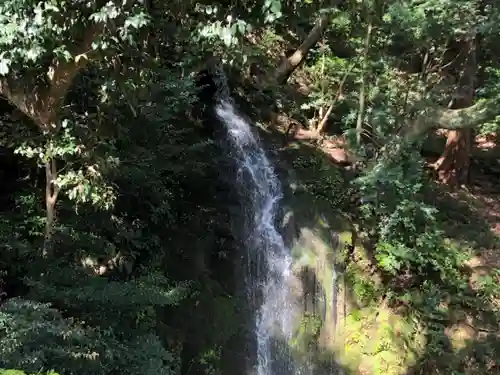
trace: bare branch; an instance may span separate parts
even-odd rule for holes
[[[284,59],[277,68],[274,73],[274,80],[278,83],[282,84],[286,82],[290,76],[294,71],[304,60],[312,47],[320,40],[321,36],[331,23],[331,15],[328,13],[324,13],[318,20],[315,25],[306,38],[292,55]],[[337,1],[333,1],[334,5],[336,5]]]
[[[322,133],[323,129],[327,122],[329,117],[331,114],[336,104],[339,100],[343,100],[344,96],[343,95],[343,89],[345,82],[347,79],[354,66],[353,64],[346,72],[338,87],[337,92],[333,100],[325,113],[323,117],[318,124],[316,130],[318,134]]]

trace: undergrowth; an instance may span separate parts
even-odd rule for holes
[[[471,358],[465,357],[461,361],[438,360],[454,355],[447,334],[449,326],[470,316],[477,331],[484,326],[497,327],[500,318],[497,301],[500,296],[500,288],[494,274],[479,276],[479,281],[471,285],[470,276],[464,264],[472,255],[470,247],[453,241],[445,235],[442,223],[437,219],[438,209],[424,200],[424,193],[428,182],[424,167],[417,152],[407,149],[399,149],[397,158],[392,158],[393,162],[383,158],[353,182],[362,194],[361,217],[363,230],[372,237],[372,248],[357,251],[355,255],[362,258],[368,250],[372,264],[381,275],[381,283],[375,285],[365,273],[371,269],[361,269],[354,262],[348,266],[346,279],[351,285],[361,310],[385,304],[413,326],[412,331],[424,332],[425,349],[420,347],[420,369],[425,369],[430,362],[444,373],[456,373]],[[489,361],[499,354],[492,345]]]

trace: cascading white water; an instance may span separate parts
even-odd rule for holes
[[[238,114],[230,100],[222,100],[216,107],[217,116],[226,127],[230,153],[237,163],[240,186],[250,199],[250,222],[246,224],[248,230],[246,243],[249,259],[256,259],[263,271],[259,272],[253,268],[248,270],[247,288],[250,296],[255,296],[257,290],[261,297],[256,311],[255,330],[257,344],[256,375],[293,375],[296,371],[288,346],[293,334],[293,322],[297,309],[291,286],[291,255],[276,227],[275,218],[278,206],[282,193],[279,181],[271,164],[253,132],[250,124]]]

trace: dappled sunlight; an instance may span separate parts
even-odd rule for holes
[[[423,331],[415,330],[414,324],[385,306],[381,305],[353,310],[348,316],[339,334],[343,339],[338,341],[343,344],[343,348],[338,346],[337,351],[341,353],[341,363],[358,369],[362,373],[377,374],[404,375],[409,367],[415,364],[425,345],[425,336]]]

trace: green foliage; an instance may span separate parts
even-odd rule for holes
[[[9,370],[1,369],[0,370],[0,374],[3,375],[27,375],[24,371],[8,369]],[[52,371],[51,371],[43,373],[46,375],[60,375],[59,373]],[[38,372],[37,375],[42,373]]]
[[[170,374],[169,362],[173,358],[162,348],[158,339],[153,335],[135,335],[132,330],[124,336],[110,327],[101,329],[92,327],[64,317],[59,310],[51,308],[46,304],[42,304],[27,300],[12,299],[1,306],[0,315],[0,326],[2,330],[2,342],[0,349],[3,365],[9,367],[22,367],[25,371],[34,373],[44,368],[62,368],[68,372],[76,374],[100,374],[104,371],[109,372],[117,371],[127,374],[135,374],[145,370],[161,374]]]
[[[132,54],[123,59],[121,72],[110,71],[105,61],[124,48],[134,48],[144,42],[136,30],[147,25],[147,17],[137,2],[122,7],[111,3],[99,9],[92,4],[41,3],[32,11],[28,2],[6,2],[0,6],[2,73],[28,86],[43,85],[44,75],[52,58],[68,61],[83,57],[72,56],[74,39],[80,42],[81,34],[93,24],[107,24],[93,44],[93,64],[77,78],[64,99],[64,107],[54,109],[59,115],[60,130],[51,134],[40,134],[30,119],[16,119],[6,110],[1,141],[23,172],[10,183],[23,187],[11,197],[16,208],[3,215],[0,225],[2,286],[6,283],[8,300],[0,305],[1,366],[33,373],[53,368],[65,373],[81,374],[122,373],[173,373],[177,358],[163,346],[156,334],[158,322],[169,317],[158,315],[163,306],[176,305],[187,296],[191,286],[189,282],[175,283],[164,277],[173,269],[179,269],[179,263],[169,264],[165,259],[174,257],[177,247],[171,242],[178,232],[192,230],[187,221],[199,212],[200,198],[191,196],[189,189],[213,173],[208,155],[213,151],[212,143],[203,138],[191,116],[191,111],[196,100],[193,82],[171,66],[148,55],[136,68]],[[39,259],[40,247],[43,241],[45,220],[43,167],[55,160],[57,164],[57,179],[53,181],[58,190],[55,225],[53,231],[54,253],[49,259]],[[15,75],[20,71],[27,73],[22,78]],[[211,212],[207,204],[202,210]],[[30,171],[25,179],[24,170]]]
[[[418,282],[425,280],[453,289],[442,292],[447,293],[465,292],[467,288],[466,276],[461,273],[460,268],[468,254],[446,242],[435,217],[436,209],[423,201],[423,190],[426,182],[422,163],[418,154],[399,144],[389,144],[386,148],[386,154],[375,165],[356,181],[360,188],[365,203],[362,207],[362,213],[367,221],[375,223],[378,241],[376,256],[379,266],[386,272],[393,275],[403,274],[407,272],[418,275]],[[390,151],[397,152],[397,157],[392,156]]]
[[[320,201],[326,201],[333,207],[341,205],[345,200],[346,195],[344,190],[345,188],[345,182],[343,177],[339,170],[331,166],[329,160],[320,156],[316,157],[311,157],[298,155],[293,161],[293,166],[300,175],[300,179],[301,185],[296,187],[296,193],[305,192],[313,197],[315,197]]]
[[[387,283],[384,287],[384,294],[392,304],[407,306],[409,315],[414,317],[427,332],[427,352],[421,361],[430,361],[449,352],[446,344],[445,327],[449,324],[451,311],[457,309],[488,311],[488,314],[497,314],[492,299],[499,295],[498,285],[493,285],[491,278],[486,278],[487,286],[478,284],[476,292],[472,291],[469,284],[469,277],[464,271],[463,264],[471,255],[468,251],[447,240],[441,226],[436,217],[437,209],[424,201],[424,193],[428,184],[420,157],[416,152],[403,144],[391,143],[384,148],[384,153],[370,169],[366,169],[361,177],[355,181],[363,195],[362,215],[377,242],[374,249],[377,267],[386,275]],[[367,293],[373,297],[373,292],[355,278],[354,289],[363,296]]]
[[[378,302],[381,292],[378,285],[375,284],[372,280],[365,277],[359,277],[364,273],[358,268],[353,265],[349,265],[346,271],[346,284],[352,287],[353,293],[356,298],[357,302],[362,306],[368,306]]]
[[[134,2],[125,7],[116,5],[110,2],[101,7],[94,3],[76,2],[70,3],[46,1],[37,3],[34,7],[31,1],[7,1],[2,3],[0,10],[0,55],[0,74],[4,75],[12,71],[16,72],[27,65],[36,69],[44,66],[54,55],[63,62],[81,58],[86,58],[79,55],[73,56],[70,46],[80,33],[94,23],[98,25],[110,24],[114,26],[102,29],[111,32],[102,34],[104,38],[92,44],[93,49],[105,51],[111,49],[110,47],[122,44],[134,44],[134,32],[147,24],[147,19],[139,4]]]
[[[405,314],[421,324],[419,328],[428,333],[428,354],[422,355],[420,367],[436,366],[436,356],[452,355],[443,338],[455,311],[464,309],[471,314],[487,314],[492,321],[498,321],[498,286],[494,283],[496,272],[492,271],[471,289],[470,276],[463,265],[471,256],[470,248],[446,237],[453,236],[443,223],[436,204],[428,199],[431,185],[420,149],[422,139],[408,141],[404,136],[405,128],[410,128],[421,112],[431,107],[446,106],[458,90],[464,67],[454,62],[460,52],[457,47],[466,35],[481,34],[481,43],[476,46],[479,79],[475,93],[479,98],[494,98],[498,96],[497,54],[493,45],[499,42],[494,35],[499,12],[492,11],[492,3],[438,0],[421,2],[405,1],[391,1],[382,5],[368,2],[361,6],[345,6],[338,12],[324,38],[309,52],[307,62],[291,79],[291,83],[307,84],[309,91],[301,107],[304,111],[296,119],[307,119],[314,127],[332,102],[342,78],[351,69],[344,82],[342,100],[336,102],[326,134],[341,130],[360,159],[353,187],[359,193],[361,202],[358,215],[361,230],[373,247],[365,249],[373,256],[373,267],[382,274],[383,284],[379,287],[368,277],[359,277],[363,273],[374,272],[372,268],[367,270],[357,264],[359,257],[347,267],[346,281],[360,305],[376,305],[380,298],[386,298],[392,307],[405,307]],[[316,170],[310,184],[308,179],[302,188],[316,195],[322,184],[322,173],[317,173],[315,156],[295,160],[294,167],[299,170]],[[363,75],[366,77],[365,106],[362,123],[366,137],[360,146],[355,144],[356,124],[360,109],[360,95]],[[498,132],[497,118],[478,128],[479,133]],[[369,22],[374,26],[368,51],[363,48]],[[446,371],[457,371],[457,363],[442,363]],[[389,369],[380,365],[380,373],[390,373]],[[443,74],[459,77],[453,80]],[[490,349],[494,351],[492,344],[485,344]],[[367,61],[361,59],[366,51]]]

